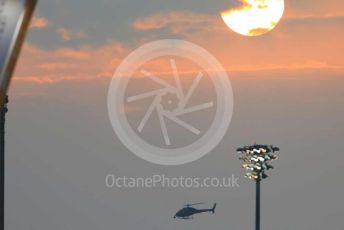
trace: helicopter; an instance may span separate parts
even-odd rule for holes
[[[216,203],[215,203],[211,209],[198,209],[191,207],[195,205],[204,204],[202,203],[195,203],[193,204],[187,204],[181,209],[177,212],[173,218],[184,219],[193,219],[193,215],[196,214],[207,212],[212,212],[213,214],[215,213]]]

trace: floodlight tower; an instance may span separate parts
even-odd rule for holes
[[[245,146],[237,149],[237,151],[240,155],[239,159],[243,161],[242,167],[245,169],[245,177],[254,180],[256,183],[256,205],[255,228],[256,230],[260,230],[260,183],[262,179],[266,179],[268,176],[265,172],[274,168],[271,164],[272,161],[278,159],[276,154],[280,149],[271,145],[270,146],[266,145],[258,145],[256,144],[251,146]]]

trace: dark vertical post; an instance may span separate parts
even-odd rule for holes
[[[5,97],[2,104],[0,108],[0,159],[0,187],[1,185],[0,192],[0,206],[1,211],[0,216],[1,220],[0,221],[0,230],[4,230],[4,223],[5,203],[5,153],[5,115],[7,112],[7,110],[8,96],[5,96]]]
[[[256,209],[255,230],[260,230],[260,181],[259,177],[256,181]]]

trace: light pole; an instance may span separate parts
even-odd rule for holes
[[[255,229],[260,230],[260,184],[262,179],[266,179],[268,176],[265,172],[274,168],[270,163],[278,158],[276,154],[280,149],[277,147],[265,145],[258,145],[256,144],[251,146],[245,146],[237,149],[237,151],[240,155],[239,159],[243,161],[242,167],[245,169],[245,177],[254,180],[256,183],[256,198]]]
[[[8,96],[4,96],[3,103],[0,107],[0,175],[0,187],[1,185],[0,192],[0,204],[1,208],[0,219],[0,228],[3,229],[4,225],[4,214],[5,210],[4,203],[5,181],[5,116],[8,110],[7,107],[8,100]]]
[[[5,227],[4,222],[4,214],[5,210],[4,206],[5,182],[5,147],[4,143],[5,131],[5,115],[7,111],[7,101],[8,103],[7,91],[22,44],[23,44],[26,32],[29,27],[31,18],[37,2],[37,0],[0,0],[0,130],[0,196],[0,230],[4,230]]]

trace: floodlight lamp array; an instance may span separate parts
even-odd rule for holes
[[[280,150],[279,148],[271,145],[260,145],[256,144],[251,146],[245,146],[237,149],[237,153],[240,154],[239,159],[243,161],[242,167],[244,168],[245,172],[245,177],[257,181],[268,178],[266,171],[272,170],[274,168],[271,164],[272,161],[277,160],[278,157],[277,154]]]

